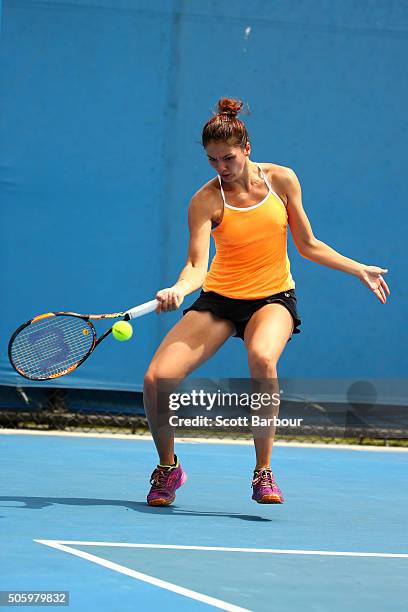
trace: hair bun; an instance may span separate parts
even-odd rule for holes
[[[231,118],[235,118],[241,110],[243,106],[243,102],[239,100],[230,98],[221,98],[218,102],[218,115],[225,115]]]
[[[202,144],[205,149],[209,142],[218,142],[229,143],[244,149],[249,141],[248,133],[244,122],[237,117],[244,105],[240,100],[225,97],[218,100],[218,112],[213,111],[213,115],[206,123],[202,131]]]

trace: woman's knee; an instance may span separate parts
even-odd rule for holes
[[[178,377],[174,379],[174,372],[169,372],[167,368],[153,362],[152,362],[149,367],[144,376],[144,393],[170,392],[185,378],[181,372],[178,373]]]
[[[153,368],[149,367],[144,376],[143,387],[145,392],[154,391],[156,390],[157,386],[157,378],[155,372]]]
[[[257,349],[250,349],[248,352],[248,362],[251,373],[253,375],[264,378],[269,378],[276,377],[277,373],[277,367],[278,359],[276,355],[267,350]]]
[[[161,380],[166,379],[166,373],[161,369],[157,367],[152,363],[149,367],[145,374],[144,379],[144,391],[157,391]]]

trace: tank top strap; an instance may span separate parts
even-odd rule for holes
[[[280,196],[274,191],[270,183],[265,174],[262,170],[260,166],[258,164],[258,167],[264,180],[266,185],[267,185],[269,191],[269,195],[271,192],[283,205],[286,209],[286,206],[284,202]]]
[[[220,183],[220,189],[224,205],[225,207],[226,203],[224,191],[222,186],[222,182],[221,177],[222,176],[218,175],[219,185]]]
[[[257,166],[266,185],[270,193],[272,192],[273,194],[273,190],[266,176],[259,165]]]

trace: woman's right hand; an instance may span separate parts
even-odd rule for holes
[[[156,297],[159,303],[155,311],[159,314],[161,312],[167,312],[171,311],[176,310],[180,307],[184,300],[185,294],[181,289],[174,285],[174,286],[167,288],[161,290],[157,292]]]

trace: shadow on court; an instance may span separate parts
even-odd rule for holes
[[[165,507],[150,507],[144,502],[139,502],[123,500],[98,499],[88,498],[65,498],[43,497],[7,496],[0,496],[0,502],[16,502],[24,505],[20,506],[16,505],[15,508],[39,510],[57,504],[73,506],[115,506],[127,508],[127,509],[146,514],[158,514],[206,517],[210,516],[237,519],[245,521],[268,522],[274,521],[259,516],[236,513],[198,511],[178,508],[176,505]],[[0,503],[0,507],[10,507]]]

